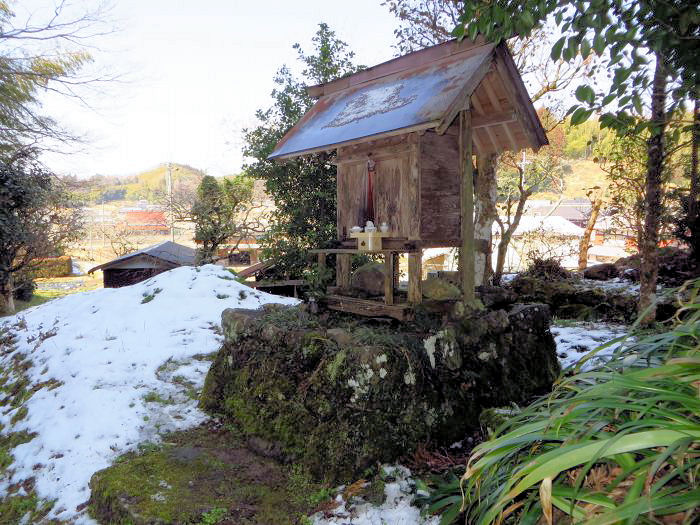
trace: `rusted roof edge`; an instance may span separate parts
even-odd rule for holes
[[[115,259],[94,267],[87,271],[89,275],[96,271],[128,261],[136,257],[144,257],[148,258],[153,259],[166,265],[170,265],[174,268],[181,266],[161,258],[142,252],[138,252],[128,256]]]
[[[460,109],[466,109],[469,105],[469,99],[474,92],[488,73],[495,60],[493,53],[486,55],[474,74],[468,79],[457,97],[453,100],[444,116],[437,127],[438,134],[444,134],[447,129],[454,120]]]
[[[335,149],[358,142],[363,142],[369,140],[374,140],[399,135],[416,131],[420,131],[433,128],[439,125],[440,121],[438,120],[416,125],[365,136],[355,138],[351,140],[336,143],[293,152],[286,153],[281,155],[274,155],[267,156],[268,160],[285,160],[303,155],[311,154]]]
[[[466,38],[462,41],[452,40],[407,54],[376,65],[356,73],[330,81],[326,83],[307,87],[307,92],[311,97],[316,98],[349,88],[361,85],[394,74],[411,69],[455,55],[475,50],[489,44],[480,35],[474,42]]]
[[[523,126],[530,141],[533,150],[538,151],[541,147],[549,144],[547,136],[524,83],[513,58],[505,42],[501,42],[495,49],[497,59],[500,59],[500,66],[496,60],[499,72],[507,75],[515,89],[515,111],[528,122],[523,122]]]

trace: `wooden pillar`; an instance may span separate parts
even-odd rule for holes
[[[412,304],[420,304],[422,301],[422,288],[421,284],[422,272],[422,249],[417,252],[408,253],[408,302]]]
[[[336,259],[336,283],[341,290],[350,288],[351,266],[351,261],[350,254],[337,254]]]
[[[393,257],[394,261],[394,266],[393,281],[394,287],[393,285],[394,290],[399,288],[400,276],[400,256],[401,255],[397,254]]]
[[[460,111],[459,118],[460,126],[459,139],[461,194],[461,236],[462,242],[460,250],[460,264],[462,289],[464,303],[470,305],[474,303],[475,295],[475,254],[474,231],[474,194],[472,164],[472,142],[471,113],[469,109]]]
[[[318,266],[322,269],[326,267],[326,253],[324,252],[319,252],[317,255],[317,260]]]
[[[385,304],[390,305],[394,304],[394,253],[386,253],[384,261],[384,286]]]
[[[492,274],[492,229],[497,216],[496,202],[497,198],[497,191],[496,174],[498,153],[485,153],[481,155],[480,151],[477,155],[478,174],[476,178],[475,197],[475,222],[474,226],[475,248],[475,282],[477,286],[488,283]]]

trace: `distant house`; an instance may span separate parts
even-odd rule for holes
[[[164,211],[152,211],[130,210],[125,212],[124,216],[124,220],[126,228],[129,232],[137,233],[167,234],[169,230]]]
[[[547,216],[554,216],[566,219],[579,227],[584,228],[588,220],[591,210],[591,203],[586,199],[582,198],[564,200],[557,204],[545,204],[546,201],[535,201],[527,207],[527,215],[546,217]]]
[[[509,243],[505,261],[505,270],[511,272],[523,271],[534,257],[555,258],[566,268],[575,268],[578,264],[578,251],[579,241],[585,231],[569,220],[559,216],[529,216],[523,215]],[[493,228],[493,236],[496,243],[500,241],[501,233],[498,224],[494,223]]]
[[[131,285],[140,282],[165,271],[181,266],[193,266],[195,261],[195,250],[191,248],[170,241],[166,241],[125,255],[103,264],[90,269],[89,274],[101,269],[103,273],[103,283],[105,288],[113,288]]]

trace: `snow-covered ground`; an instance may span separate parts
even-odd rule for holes
[[[421,517],[419,509],[412,504],[417,492],[415,484],[411,477],[410,469],[398,466],[382,466],[384,477],[390,477],[394,481],[387,481],[384,486],[385,502],[381,505],[375,506],[361,500],[357,501],[353,497],[351,502],[345,501],[341,490],[336,499],[337,507],[330,511],[313,516],[313,525],[383,525],[387,524],[398,525],[437,525],[440,517]]]
[[[591,289],[600,289],[604,291],[621,293],[628,295],[636,296],[639,294],[640,284],[623,278],[617,277],[606,280],[596,280],[583,278],[573,284],[574,286],[582,290]],[[666,289],[662,284],[658,284],[656,288],[657,294],[663,293]]]
[[[560,321],[553,324],[551,331],[555,339],[559,361],[563,369],[575,364],[588,353],[607,342],[622,336],[628,331],[629,326],[607,323],[583,322],[568,322]],[[581,367],[584,371],[596,364],[609,358],[620,343],[613,343],[598,352]]]
[[[574,285],[581,289],[590,289],[597,288],[606,291],[620,292],[629,295],[638,295],[640,285],[629,280],[618,277],[606,280],[602,280],[587,279],[583,278]],[[656,290],[660,290],[663,288],[659,285]]]
[[[29,381],[26,391],[37,390],[18,406],[0,413],[0,428],[3,434],[25,431],[37,435],[30,441],[11,450],[14,460],[0,481],[0,495],[6,493],[10,485],[34,477],[38,498],[56,501],[49,517],[79,523],[93,523],[79,506],[89,499],[88,482],[93,473],[108,466],[119,455],[143,442],[157,441],[160,433],[195,426],[207,417],[197,407],[194,393],[200,389],[209,366],[209,355],[217,350],[221,341],[218,325],[222,310],[233,307],[256,309],[266,303],[296,304],[297,300],[258,292],[235,281],[231,273],[218,266],[208,265],[199,268],[183,267],[169,271],[132,286],[115,289],[103,289],[67,296],[33,308],[0,322],[17,336],[16,349],[0,357],[0,371],[11,371],[8,384],[24,377]]]

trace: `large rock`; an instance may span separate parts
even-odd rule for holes
[[[560,372],[553,339],[549,331],[549,310],[546,305],[517,305],[509,310],[480,310],[444,324],[436,318],[422,318],[420,324],[395,327],[341,315],[320,318],[298,309],[274,312],[257,320],[234,339],[227,338],[208,374],[201,398],[201,407],[240,425],[245,433],[282,446],[281,453],[289,461],[306,466],[315,475],[333,482],[346,482],[358,478],[368,467],[411,454],[420,443],[448,446],[479,425],[478,417],[483,408],[526,402],[534,395],[547,391]],[[271,324],[279,332],[288,331],[271,343],[262,336]]]
[[[517,295],[511,290],[496,286],[484,285],[476,287],[476,294],[486,308],[503,308],[509,306],[517,301]]]
[[[247,327],[257,319],[264,315],[265,311],[261,309],[257,310],[231,308],[227,308],[222,312],[221,321],[222,330],[231,338],[235,338],[239,333],[243,333]]]
[[[585,269],[583,273],[584,278],[596,280],[607,280],[618,276],[619,270],[613,263],[604,263],[600,264],[594,265]]]
[[[674,287],[679,286],[686,281],[700,276],[700,262],[687,250],[680,249],[675,247],[666,247],[658,249],[657,255],[658,259],[658,278],[660,283],[670,287]],[[637,281],[639,277],[640,261],[640,255],[636,254],[631,256],[619,259],[614,263],[618,270],[620,276],[627,277]]]
[[[372,295],[382,295],[384,292],[384,264],[375,262],[369,262],[355,270],[351,277],[351,287],[356,291]]]
[[[422,293],[424,297],[430,300],[441,301],[447,301],[458,300],[461,296],[461,292],[459,288],[445,279],[436,277],[432,277],[422,282]]]
[[[636,295],[613,290],[608,290],[600,288],[584,288],[575,285],[575,281],[552,281],[529,276],[520,275],[510,283],[510,288],[517,296],[519,301],[545,303],[550,307],[552,315],[560,318],[586,320],[601,320],[630,323],[636,319],[637,313],[637,300]]]

